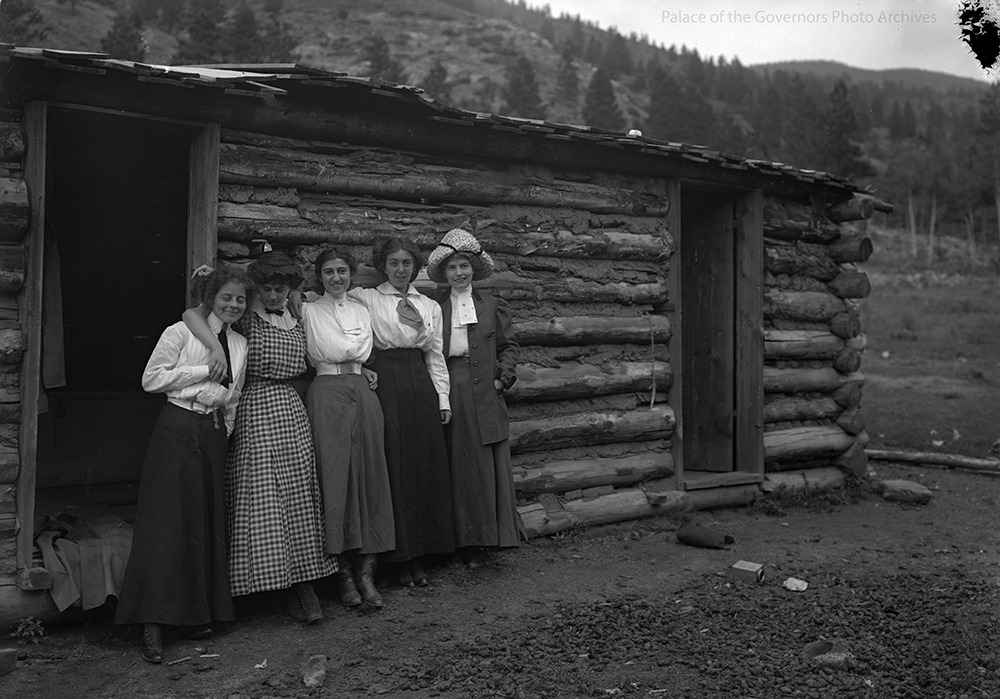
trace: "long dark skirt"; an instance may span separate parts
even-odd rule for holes
[[[391,491],[384,449],[384,421],[379,401],[361,375],[319,375],[309,385],[306,404],[311,421],[325,517],[327,553],[337,554],[356,549],[363,553],[379,553],[392,550],[395,545]]]
[[[519,545],[522,526],[516,506],[516,499],[508,440],[484,445],[478,424],[471,370],[467,362],[451,362],[449,366],[451,383],[450,399],[453,416],[445,431],[449,454],[453,496],[455,543],[459,546],[515,547]]]
[[[202,415],[167,403],[161,411],[151,437],[141,475],[133,540],[114,623],[156,623],[191,626],[235,619],[228,578],[224,478],[227,450],[226,428],[222,416]]]
[[[372,367],[378,374],[378,394],[385,420],[385,445],[394,514],[396,549],[383,557],[387,562],[404,561],[428,554],[454,552],[451,488],[447,452],[438,399],[425,364],[422,351],[418,349],[378,350]]]

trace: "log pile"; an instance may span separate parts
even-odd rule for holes
[[[822,208],[806,203],[764,198],[765,269],[764,320],[765,459],[767,471],[781,471],[796,463],[828,464],[859,475],[868,467],[864,449],[868,439],[859,405],[864,378],[860,370],[866,340],[861,327],[855,299],[866,298],[872,289],[868,277],[854,266],[867,260],[874,250],[871,241],[851,222],[869,219],[877,207],[871,198],[856,197]]]

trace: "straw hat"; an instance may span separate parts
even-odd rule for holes
[[[428,256],[427,271],[428,277],[435,282],[442,283],[447,282],[440,266],[456,253],[465,253],[469,255],[471,264],[473,268],[473,280],[480,280],[489,277],[495,270],[495,265],[490,255],[483,250],[481,245],[472,234],[462,229],[454,229],[445,234],[438,246]]]

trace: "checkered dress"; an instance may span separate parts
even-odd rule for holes
[[[293,584],[326,576],[337,571],[336,558],[325,553],[323,516],[309,419],[299,395],[286,381],[306,371],[305,335],[301,324],[287,331],[273,326],[254,312],[248,310],[241,324],[248,341],[247,380],[237,411],[233,442],[228,456],[226,479],[229,533],[229,574],[233,596],[285,588]]]

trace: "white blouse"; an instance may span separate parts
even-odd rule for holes
[[[468,286],[463,292],[451,291],[450,297],[452,310],[451,314],[452,326],[448,356],[453,357],[467,356],[469,352],[468,335],[468,325],[478,323],[477,316],[472,295],[472,287]]]
[[[360,301],[349,297],[339,301],[325,294],[314,301],[303,304],[303,323],[305,331],[308,358],[319,374],[323,374],[324,366],[349,362],[362,363],[368,359],[373,345],[372,323],[368,309]]]
[[[233,380],[228,388],[208,378],[210,349],[194,336],[182,321],[165,328],[148,361],[142,376],[142,387],[148,393],[166,393],[169,402],[189,410],[205,414],[216,408],[223,408],[228,435],[232,433],[237,405],[245,380],[247,349],[246,339],[228,327],[226,333],[233,376]],[[223,328],[223,323],[213,312],[207,319],[210,328],[217,334]]]
[[[298,321],[295,317],[287,308],[287,302],[281,314],[267,312],[263,304],[259,298],[255,298],[251,303],[250,310],[274,327],[285,330],[290,330],[294,328]]]
[[[443,352],[442,315],[440,306],[434,301],[416,290],[411,284],[408,288],[407,298],[420,314],[423,324],[421,328],[415,328],[400,321],[396,308],[403,296],[387,281],[374,288],[353,288],[347,294],[362,301],[370,311],[376,350],[417,348],[423,351],[425,364],[439,398],[439,410],[450,410],[449,392],[450,380]]]

